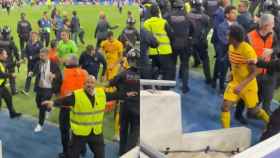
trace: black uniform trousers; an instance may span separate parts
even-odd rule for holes
[[[131,110],[130,106],[137,106],[132,104],[135,104],[133,103],[131,104],[127,103],[122,103],[124,104],[120,106],[120,140],[119,145],[120,143],[119,154],[120,156],[124,154],[133,148],[137,145],[139,141],[140,129],[140,115]]]
[[[79,158],[79,156],[85,145],[88,144],[90,148],[94,155],[94,158],[105,158],[105,147],[103,134],[97,135],[96,135],[92,132],[87,136],[78,136],[74,134],[72,134],[72,137],[70,143],[69,154],[69,158]]]
[[[24,50],[25,50],[26,45],[28,41],[28,39],[21,37],[19,39],[20,44],[21,56],[22,60],[25,56],[26,58],[26,54]]]
[[[210,82],[211,80],[210,67],[209,63],[209,59],[207,47],[204,47],[198,44],[194,44],[193,47],[193,51],[198,53],[199,57],[199,58],[202,62],[204,75],[207,82]]]
[[[70,134],[70,109],[66,108],[62,108],[60,109],[59,118],[59,125],[61,137],[61,141],[63,148],[63,152],[66,156],[66,158],[68,158],[69,150]],[[85,154],[86,152],[86,145],[84,145],[84,147],[82,149],[81,154]]]
[[[175,68],[175,62],[172,54],[167,54],[169,55],[153,55],[149,57],[152,59],[152,67],[154,76],[152,77],[155,79],[157,79],[158,75],[162,75],[162,80],[175,80],[175,73],[176,75]],[[166,89],[165,87],[164,89]]]
[[[34,70],[34,68],[36,65],[38,61],[36,60],[28,60],[27,69],[27,75],[28,75],[29,72]],[[27,76],[27,77],[25,83],[25,89],[23,89],[27,92],[29,92],[31,85],[32,80],[32,76]]]
[[[183,84],[182,90],[187,89],[188,89],[189,72],[189,63],[190,53],[188,53],[188,50],[183,48],[179,49],[174,48],[173,50],[174,54],[174,58],[173,60],[175,61],[175,65],[177,65],[178,55],[180,59],[179,78],[182,80],[182,86]]]
[[[12,96],[9,91],[5,86],[0,86],[0,99],[1,99],[3,98],[6,104],[9,111],[10,116],[15,113],[15,110],[13,106]]]
[[[52,96],[53,92],[52,94],[52,89],[50,88],[38,88],[38,90],[36,92],[36,101],[37,107],[39,111],[39,123],[42,127],[43,126],[45,119],[46,115],[46,111],[47,111],[49,110],[45,107],[41,105],[43,101],[50,100]]]
[[[42,43],[45,44],[45,47],[48,47],[50,42],[50,33],[46,32],[41,32],[40,34],[40,38]]]
[[[16,85],[16,78],[12,76],[10,76],[9,79],[10,87],[12,94],[15,94],[17,92]],[[7,69],[8,73],[13,74],[11,73],[15,73],[15,68],[13,67],[7,67]]]

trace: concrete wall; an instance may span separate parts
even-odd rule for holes
[[[140,115],[140,136],[143,141],[154,147],[159,148],[167,146],[172,146],[170,145],[175,144],[181,139],[182,135],[181,112],[181,102],[180,95],[172,91],[156,91],[153,93],[146,91],[141,91],[141,95],[140,108],[141,106]]]
[[[2,143],[0,139],[0,158],[4,157],[3,156],[2,149]]]
[[[175,92],[171,91],[154,91],[153,93],[145,91],[141,91],[141,99],[140,103],[141,107],[140,130],[141,135],[140,136],[142,140],[150,145],[156,149],[160,151],[166,150],[166,148],[170,148],[170,150],[197,150],[206,148],[209,145],[211,149],[222,150],[235,150],[238,148],[242,151],[250,146],[251,138],[251,133],[250,129],[244,127],[225,129],[214,130],[202,132],[188,133],[183,134],[182,128],[181,111],[181,99],[179,94]],[[182,157],[187,158],[187,155]]]
[[[120,157],[123,158],[138,158],[140,153],[139,152],[139,147],[136,147],[134,148],[122,156]]]

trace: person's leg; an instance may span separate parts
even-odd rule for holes
[[[266,75],[266,79],[263,86],[264,87],[263,96],[263,100],[262,105],[263,103],[263,109],[269,114],[273,113],[272,112],[270,107],[272,99],[273,99],[274,91],[276,83],[275,76]]]
[[[103,134],[99,135],[94,135],[92,132],[87,141],[91,151],[94,153],[94,158],[105,158],[105,147]]]
[[[46,47],[48,47],[50,43],[50,33],[46,33],[45,37],[46,35]]]
[[[221,62],[222,66],[220,70],[221,70],[220,75],[220,81],[219,85],[220,83],[219,87],[220,85],[220,92],[223,92],[225,88],[225,86],[226,76],[228,71],[229,65],[227,57],[224,57]]]
[[[61,137],[61,141],[63,149],[63,153],[61,153],[67,157],[69,144],[70,136],[70,114],[68,109],[60,109],[59,118],[59,125]]]
[[[195,50],[198,50],[198,53],[202,62],[204,75],[206,80],[206,83],[209,84],[211,83],[211,76],[210,71],[209,58],[207,48],[200,48],[199,46],[195,46],[198,48]]]
[[[24,91],[28,93],[30,89],[32,80],[32,76],[28,76],[28,73],[33,69],[33,65],[34,65],[32,61],[28,60],[27,69],[27,78],[26,78]]]
[[[10,86],[11,92],[13,95],[16,94],[17,94],[16,82],[16,78],[14,77],[9,77]],[[15,72],[14,68],[10,68],[8,69],[9,73],[14,73]]]
[[[0,87],[1,97],[2,98],[3,98],[6,104],[9,111],[10,117],[11,117],[16,113],[13,105],[12,98],[11,94],[10,93],[6,87]]]
[[[24,49],[25,49],[24,44],[24,39],[22,38],[20,38],[20,45],[21,55],[21,59],[25,59],[23,58],[27,56],[26,55]]]
[[[237,102],[240,98],[240,96],[236,94],[235,94],[234,90],[237,85],[233,83],[229,83],[224,93],[224,99],[221,110],[221,123],[223,128],[230,128],[231,117],[230,110],[231,109],[233,104]]]
[[[129,128],[128,124],[129,120],[128,119],[128,114],[127,107],[128,106],[124,105],[120,107],[120,134],[119,151],[119,156],[123,155],[126,151],[127,144],[128,138],[128,132]]]
[[[134,113],[135,112],[130,112],[129,115],[129,123],[130,121],[129,125],[130,125],[128,137],[127,150],[128,151],[135,147],[139,142],[140,132],[140,117],[139,115]]]
[[[263,109],[256,105],[259,101],[257,91],[258,90],[249,89],[246,91],[242,92],[241,96],[244,101],[246,106],[247,106],[248,110],[248,114],[256,117],[261,119],[262,120],[266,123],[270,122],[269,121],[269,115]]]
[[[183,93],[189,91],[188,81],[189,79],[189,62],[190,54],[184,50],[185,51],[181,53],[180,56],[180,67],[182,79],[183,86],[182,91]]]
[[[196,48],[193,44],[192,48],[191,53],[193,57],[194,63],[192,67],[194,68],[198,67],[201,63],[197,48],[197,46]]]
[[[82,149],[82,148],[86,143],[86,139],[85,137],[77,136],[74,134],[72,134],[72,137],[70,143],[69,149],[68,152],[69,150],[68,156],[69,154],[69,158],[78,158],[80,157],[80,153]]]
[[[244,110],[245,108],[245,104],[243,100],[239,100],[241,101],[238,101],[235,112],[235,119],[241,123],[242,124],[247,124],[247,122],[243,115]]]

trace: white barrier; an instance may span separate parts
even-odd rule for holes
[[[138,158],[139,156],[139,147],[136,147],[134,148],[122,156],[120,157],[123,158]]]
[[[279,153],[280,155],[280,134],[278,134],[274,136],[252,147],[239,154],[235,155],[233,158],[269,158],[278,158],[280,157]],[[276,153],[273,153],[274,152]]]
[[[3,158],[2,147],[2,143],[0,139],[0,158]]]
[[[226,129],[222,129],[202,132],[187,133],[183,134],[182,125],[181,114],[181,99],[179,94],[175,92],[171,91],[141,91],[140,96],[140,136],[143,141],[147,143],[154,148],[160,151],[164,151],[168,148],[171,150],[197,150],[206,148],[209,145],[211,149],[222,150],[235,150],[239,148],[241,152],[250,146],[251,138],[251,133],[250,129],[243,127]],[[152,85],[157,85],[157,83],[153,83]],[[187,156],[183,157],[187,158]]]

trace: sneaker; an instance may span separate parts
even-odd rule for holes
[[[17,113],[15,112],[10,114],[10,118],[13,119],[21,117],[22,114],[21,113]]]
[[[35,133],[41,132],[43,129],[43,127],[42,126],[38,124],[34,130]]]
[[[27,91],[23,90],[21,91],[24,95],[29,96],[29,93]]]

